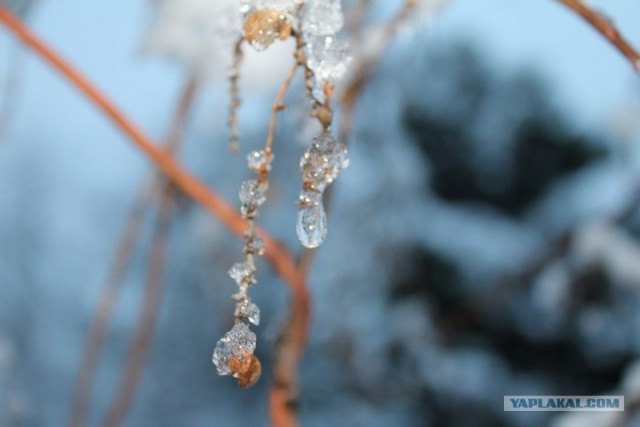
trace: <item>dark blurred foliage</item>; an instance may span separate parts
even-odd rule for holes
[[[485,204],[517,220],[556,184],[571,174],[607,157],[606,141],[574,129],[572,122],[553,102],[553,96],[540,77],[526,70],[499,76],[469,45],[459,44],[427,56],[426,74],[422,77],[426,87],[405,106],[405,128],[423,156],[425,167],[431,171],[427,183],[436,196],[449,203],[468,202]],[[476,348],[490,351],[504,361],[515,374],[531,375],[549,385],[549,391],[558,394],[596,394],[609,392],[619,384],[624,369],[634,355],[629,349],[604,361],[589,356],[590,349],[579,338],[574,315],[591,306],[614,310],[619,306],[621,294],[598,268],[580,272],[572,285],[572,299],[555,331],[542,336],[525,332],[521,326],[523,317],[532,319],[531,328],[535,328],[537,315],[529,300],[531,283],[520,284],[522,291],[513,293],[502,305],[481,314],[474,312],[474,304],[479,303],[480,297],[472,292],[458,261],[419,244],[407,244],[392,249],[395,273],[389,295],[391,305],[415,299],[422,301],[447,348]],[[416,407],[421,408],[425,426],[503,426],[514,425],[498,411],[443,391],[426,386],[416,396]],[[417,363],[406,346],[400,343],[390,351],[390,365],[412,366]],[[476,155],[482,147],[496,144],[494,138],[501,139],[498,160],[486,155]],[[459,322],[461,316],[471,316],[473,320]],[[443,99],[451,100],[449,105],[441,105]],[[548,420],[541,419],[541,425],[547,425]]]
[[[427,89],[421,92],[423,103],[412,103],[406,107],[406,125],[417,145],[433,169],[432,178],[433,190],[442,198],[452,201],[471,201],[484,202],[512,215],[521,214],[558,179],[589,164],[605,155],[602,145],[592,137],[572,130],[570,123],[552,103],[551,93],[540,78],[529,72],[521,71],[503,78],[497,78],[487,64],[483,63],[477,51],[460,43],[430,58],[429,69],[438,73],[434,80],[441,82],[445,72],[449,79],[442,92],[443,88],[427,84]],[[507,158],[502,161],[488,159],[482,164],[473,154],[480,147],[495,144],[490,133],[478,134],[477,129],[483,130],[488,126],[494,126],[495,138],[508,138],[500,146]],[[455,108],[441,108],[430,101],[435,95],[438,100],[448,98]],[[432,80],[432,76],[426,75],[425,81]]]

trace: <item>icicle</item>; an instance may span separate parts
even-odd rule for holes
[[[322,244],[327,234],[327,219],[322,200],[323,193],[329,184],[335,181],[341,170],[349,166],[348,152],[345,145],[336,141],[330,133],[325,131],[322,135],[314,139],[311,145],[302,157],[300,164],[303,183],[303,189],[298,202],[298,213],[296,229],[297,235],[302,245],[308,248],[316,248]]]
[[[308,248],[315,248],[321,245],[326,237],[327,233],[327,219],[322,200],[322,193],[314,191],[303,191],[300,197],[299,203],[299,207],[296,230],[298,238],[303,245]]]

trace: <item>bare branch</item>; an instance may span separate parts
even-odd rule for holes
[[[201,206],[237,236],[242,237],[247,223],[236,210],[217,194],[208,188],[192,175],[187,172],[168,154],[163,150],[158,148],[90,83],[34,35],[4,7],[0,5],[0,23],[32,49],[69,81],[89,99],[127,135],[135,144],[175,186]],[[257,233],[265,243],[266,257],[294,294],[302,291],[305,279],[299,275],[293,258],[285,248],[272,237],[258,228]]]
[[[91,395],[100,357],[108,328],[131,258],[140,235],[153,193],[164,191],[165,184],[162,179],[158,176],[151,185],[141,186],[136,196],[133,207],[122,233],[114,259],[109,276],[102,289],[97,308],[93,318],[83,357],[76,382],[73,398],[69,427],[80,427],[86,425],[86,419],[89,407],[89,399]],[[199,79],[195,72],[188,80],[181,94],[172,123],[170,127],[165,145],[167,152],[174,153],[180,146],[197,90]]]

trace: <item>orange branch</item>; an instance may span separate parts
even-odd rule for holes
[[[298,425],[297,414],[293,409],[298,398],[299,393],[297,376],[299,364],[306,345],[310,314],[310,299],[303,285],[293,296],[288,319],[274,351],[274,382],[270,390],[270,415],[273,425],[277,427],[292,427]],[[272,109],[267,138],[265,145],[265,150],[270,157],[274,140],[278,113],[284,109],[283,100],[300,64],[296,60],[286,76],[284,81],[279,90]],[[307,276],[298,268],[299,277]]]
[[[169,178],[175,186],[201,206],[235,234],[241,237],[247,225],[245,220],[223,199],[182,168],[172,157],[163,150],[158,148],[121,113],[117,109],[114,105],[91,84],[27,29],[25,25],[10,13],[6,7],[0,5],[0,23],[53,67],[89,99],[152,161],[160,172]],[[305,280],[298,272],[294,260],[284,247],[261,229],[258,233],[265,243],[266,257],[273,265],[276,271],[289,286],[294,295],[306,295]]]
[[[130,214],[117,247],[113,263],[107,280],[103,286],[87,339],[81,365],[78,371],[69,421],[69,427],[85,427],[90,400],[102,350],[112,315],[117,303],[117,299],[123,284],[126,272],[129,267],[134,250],[144,225],[144,221],[155,192],[160,193],[166,192],[166,183],[162,176],[156,176],[152,183],[148,183],[139,189],[134,202],[134,206]],[[187,82],[179,98],[175,114],[169,129],[164,149],[173,154],[178,148],[183,140],[183,134],[187,124],[189,115],[195,99],[199,82],[198,74],[194,72]]]
[[[640,55],[622,36],[612,23],[612,22],[605,18],[595,11],[590,8],[581,0],[557,0],[582,17],[586,21],[620,51],[630,62],[636,72],[640,72]]]

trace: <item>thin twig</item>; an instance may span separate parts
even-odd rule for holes
[[[298,425],[297,416],[294,410],[294,403],[297,399],[299,393],[297,377],[298,368],[307,340],[311,304],[305,287],[301,286],[299,290],[293,293],[290,305],[290,310],[288,319],[274,351],[274,382],[270,391],[270,409],[272,424],[278,427],[289,427]],[[279,90],[273,106],[265,146],[265,150],[270,156],[274,140],[278,113],[284,109],[283,101],[300,64],[296,61],[292,66]]]
[[[237,236],[242,237],[247,223],[236,210],[217,194],[208,188],[192,175],[187,172],[168,154],[163,150],[158,148],[90,83],[34,35],[4,7],[0,5],[0,23],[32,49],[69,81],[101,110],[156,166],[159,171],[172,181],[174,185],[218,220]],[[258,229],[257,233],[264,242],[266,250],[266,258],[274,267],[277,273],[291,289],[292,293],[306,292],[304,285],[305,279],[299,275],[293,258],[285,248],[267,233]]]
[[[382,41],[374,54],[363,61],[353,75],[354,76],[347,85],[342,97],[342,105],[338,140],[346,144],[350,142],[355,116],[355,109],[365,87],[371,77],[382,57],[404,23],[410,16],[415,7],[415,1],[407,0],[400,11],[386,24]],[[298,260],[298,266],[301,276],[308,277],[315,261],[316,250],[304,249]],[[366,13],[366,7],[370,2],[362,0],[356,8],[357,16],[353,19],[357,22],[361,22]],[[330,187],[325,193],[324,202],[326,213],[330,210],[333,191]]]
[[[238,82],[240,73],[240,69],[243,58],[242,45],[244,41],[243,35],[235,44],[232,63],[229,74],[230,94],[229,113],[228,117],[229,137],[229,150],[234,154],[238,152],[239,148],[238,114],[238,110],[241,104],[241,100],[239,92],[239,86]]]
[[[597,31],[603,36],[628,59],[636,72],[640,72],[640,55],[624,38],[619,32],[610,20],[602,16],[597,12],[588,7],[583,0],[557,0],[579,15],[593,27]]]
[[[69,427],[80,427],[85,425],[88,412],[90,399],[101,354],[109,324],[136,244],[140,235],[153,193],[158,190],[162,191],[164,187],[161,177],[157,177],[151,185],[144,185],[138,190],[131,213],[123,230],[108,278],[103,287],[90,329],[77,379],[73,396]],[[195,72],[188,80],[181,94],[168,134],[165,145],[167,152],[173,153],[179,148],[198,86],[199,78]]]
[[[142,303],[142,308],[133,339],[114,399],[102,424],[103,427],[116,427],[122,425],[132,405],[137,387],[140,381],[153,339],[157,315],[161,300],[167,255],[168,237],[171,221],[171,211],[173,200],[171,187],[165,187],[161,199],[153,232],[154,236],[151,243],[148,272]]]
[[[338,139],[346,145],[350,139],[357,102],[366,84],[370,79],[377,65],[404,22],[409,18],[415,7],[415,1],[408,0],[394,18],[390,20],[385,29],[383,40],[374,55],[362,62],[360,67],[354,74],[353,79],[349,82],[342,98],[342,114]],[[295,411],[298,398],[298,392],[296,384],[295,370],[283,370],[282,372],[276,371],[276,383],[272,392],[271,402],[272,412],[272,423],[279,427],[290,427],[300,425]],[[301,253],[297,263],[299,274],[303,277],[308,277],[315,261],[316,250],[305,249]],[[358,10],[357,21],[361,21],[366,13],[367,2],[362,2]],[[288,356],[292,361],[283,360],[282,367],[286,368],[288,364],[296,363],[301,354],[293,354]],[[330,187],[325,193],[325,210],[330,209],[332,192]],[[296,316],[303,314],[297,310],[292,312],[288,325],[292,328],[296,325]],[[284,340],[278,345],[282,348],[286,348],[289,331],[284,331],[283,336]],[[281,408],[277,413],[272,409],[277,407]]]
[[[267,153],[271,153],[274,140],[278,113],[286,107],[282,103],[285,96],[297,71],[299,64],[295,62],[287,74],[284,82],[280,88],[272,109],[269,125],[267,137],[265,145],[265,150]]]

